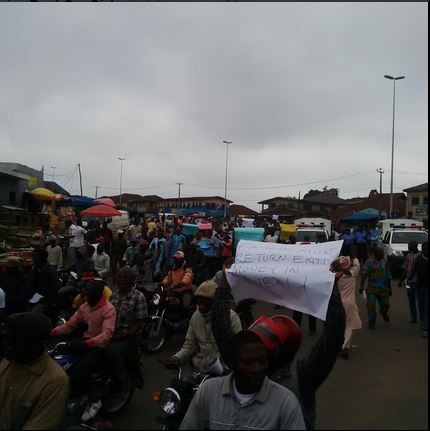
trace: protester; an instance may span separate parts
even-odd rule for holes
[[[101,237],[101,241],[104,246],[104,251],[110,256],[112,253],[113,231],[108,227],[108,223],[107,221],[103,221],[102,225],[98,233],[98,236]]]
[[[74,339],[71,346],[74,352],[83,357],[74,368],[74,375],[77,381],[79,389],[82,393],[88,396],[89,403],[80,419],[85,422],[95,417],[101,408],[102,403],[97,394],[93,374],[99,367],[104,358],[105,348],[112,337],[115,327],[116,312],[114,306],[103,297],[105,282],[101,279],[94,279],[89,282],[84,293],[86,298],[86,302],[80,306],[70,319],[63,325],[58,326],[51,331],[51,336],[56,336],[70,334],[76,329],[78,322],[83,321],[87,322],[88,328],[84,335],[84,339]]]
[[[124,254],[123,259],[129,267],[133,267],[135,265],[135,261],[136,257],[139,252],[138,244],[138,240],[136,237],[132,237],[131,242],[130,240],[130,245],[126,250]]]
[[[28,300],[32,297],[32,292],[30,287],[28,275],[23,271],[22,260],[16,256],[8,256],[6,260],[6,269],[5,273],[0,273],[0,288],[4,291],[5,297],[5,305],[3,311],[5,315],[27,311],[28,305]]]
[[[127,242],[124,236],[124,230],[118,230],[116,239],[114,238],[112,242],[111,268],[112,272],[113,282],[115,283],[116,279],[116,275],[118,266],[122,264],[123,258],[125,253],[127,249]]]
[[[302,359],[294,359],[295,355],[300,345],[300,330],[294,320],[286,316],[275,316],[270,319],[263,316],[248,329],[249,331],[253,329],[272,353],[273,358],[268,373],[270,379],[283,385],[292,390],[300,402],[307,430],[315,429],[316,391],[326,379],[335,363],[343,345],[345,326],[345,315],[337,285],[337,281],[335,281],[332,294],[329,301],[325,323],[321,336],[314,345],[308,356]],[[229,318],[231,291],[230,286],[224,273],[220,287],[216,291],[212,309],[212,329],[220,354],[228,366],[231,362],[231,342],[234,336]]]
[[[360,265],[358,259],[354,257],[351,261],[351,256],[340,256],[337,261],[337,265],[332,265],[332,270],[337,273],[338,279],[338,290],[339,290],[346,315],[346,325],[343,345],[341,355],[342,359],[349,359],[349,351],[352,340],[352,334],[353,330],[361,329],[362,325],[356,302],[356,279],[360,272]]]
[[[168,243],[164,235],[163,229],[158,229],[156,237],[154,237],[149,247],[153,254],[154,273],[154,277],[158,280],[162,279],[165,274],[167,264],[168,254]]]
[[[48,255],[47,251],[43,249],[39,249],[34,251],[33,257],[34,263],[29,281],[30,285],[31,296],[37,294],[41,297],[33,308],[34,312],[49,313],[51,306],[54,304],[59,285],[57,274],[47,262]]]
[[[87,232],[82,226],[82,221],[79,219],[76,224],[71,223],[70,221],[65,225],[69,227],[69,247],[68,260],[69,264],[73,264],[76,257],[76,251],[80,251],[85,248],[85,235]]]
[[[187,313],[189,311],[192,299],[192,286],[193,276],[192,269],[187,266],[183,251],[177,251],[174,256],[174,265],[163,280],[162,283],[167,292],[167,296],[178,298],[182,306],[182,311]]]
[[[276,235],[276,232],[274,227],[270,228],[268,233],[266,236],[264,241],[266,242],[277,243],[279,238],[280,237]]]
[[[316,334],[316,329],[317,321],[315,317],[311,315],[308,315],[308,335],[312,336]],[[293,318],[300,328],[302,322],[303,314],[302,312],[295,310],[293,310]],[[307,245],[311,244],[310,239],[308,235],[303,236],[303,243],[302,241],[301,245]],[[279,308],[281,307],[277,305],[275,308]]]
[[[351,232],[349,228],[345,228],[341,234],[339,239],[344,241],[343,244],[344,251],[345,255],[351,255],[353,246],[355,245],[355,237],[354,233]]]
[[[384,321],[388,322],[390,320],[388,315],[389,303],[389,297],[391,294],[391,276],[388,269],[388,266],[384,258],[384,251],[379,247],[374,247],[372,251],[372,257],[366,261],[362,269],[361,278],[360,293],[363,293],[366,280],[367,280],[366,296],[367,300],[368,320],[367,328],[370,330],[375,330],[376,314],[376,301],[378,301],[380,309],[380,313]]]
[[[367,249],[368,237],[369,237],[368,233],[367,233],[364,225],[360,225],[359,228],[355,234],[355,239],[357,251],[356,250],[358,260],[360,265],[362,266],[367,259]]]
[[[241,331],[231,339],[231,367],[233,372],[227,376],[209,379],[200,387],[194,396],[180,427],[181,430],[191,430],[248,429],[299,430],[306,430],[300,405],[295,395],[288,389],[270,380],[267,376],[269,365],[269,354],[259,336],[251,332]]]
[[[191,360],[193,368],[201,372],[207,372],[219,357],[219,351],[212,330],[212,318],[211,311],[217,286],[215,282],[210,280],[201,284],[196,291],[194,295],[197,303],[197,309],[193,314],[191,318],[183,346],[178,352],[169,359],[169,363],[176,363],[185,364]],[[228,309],[228,322],[233,333],[240,332],[242,328],[239,316],[233,311]]]
[[[134,364],[138,349],[137,342],[137,338],[143,327],[144,320],[147,315],[147,306],[145,298],[141,292],[134,288],[135,276],[134,271],[128,267],[124,267],[119,270],[117,275],[118,287],[118,292],[112,296],[111,302],[116,311],[116,320],[114,333],[109,343],[106,348],[106,353],[110,366],[111,371],[119,393],[124,393],[126,389],[126,369],[127,363]],[[133,375],[134,379],[140,380],[133,383],[142,388],[143,381],[139,370],[134,369]]]
[[[51,235],[49,238],[49,242],[47,247],[46,248],[48,255],[47,259],[49,264],[50,264],[55,271],[60,268],[62,267],[62,249],[57,243],[55,235]]]
[[[186,239],[184,235],[183,235],[181,231],[181,227],[176,227],[172,235],[170,236],[169,241],[169,257],[170,255],[169,263],[169,267],[172,268],[175,264],[175,260],[174,256],[177,251],[183,251],[186,244]]]
[[[421,247],[421,254],[415,258],[414,265],[410,277],[414,278],[416,274],[416,292],[420,322],[421,337],[428,338],[428,242],[424,242]]]
[[[94,268],[97,272],[100,277],[104,279],[110,274],[110,259],[109,255],[105,251],[105,244],[98,244],[97,248],[96,253],[94,253],[92,258],[94,263]]]
[[[404,272],[403,278],[405,281],[405,285],[408,299],[410,314],[410,323],[416,323],[417,321],[416,291],[417,279],[417,274],[414,270],[415,260],[420,254],[417,242],[413,241],[408,244],[408,253],[406,257],[405,271]]]
[[[199,285],[206,280],[206,258],[202,252],[202,251],[198,249],[196,241],[190,237],[190,241],[186,246],[184,250],[184,255],[188,266],[192,269],[193,273],[193,285]]]
[[[38,313],[25,312],[10,315],[4,319],[2,330],[5,347],[5,357],[0,363],[0,430],[55,430],[59,429],[66,406],[69,390],[69,379],[64,370],[49,357],[45,345],[49,338],[51,326],[48,318]]]

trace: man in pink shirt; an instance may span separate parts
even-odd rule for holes
[[[87,421],[96,416],[102,405],[101,401],[97,395],[92,373],[103,360],[104,352],[106,346],[112,337],[115,328],[116,312],[114,306],[103,297],[103,293],[105,282],[101,279],[94,279],[89,282],[84,292],[86,302],[82,304],[70,319],[65,324],[52,329],[51,334],[53,336],[70,334],[76,329],[80,322],[85,321],[88,327],[82,339],[74,339],[71,346],[75,352],[82,357],[75,369],[75,375],[81,392],[88,396],[89,402],[87,408],[81,417],[82,421]]]

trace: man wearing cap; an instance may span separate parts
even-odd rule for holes
[[[200,285],[197,289],[194,295],[197,303],[197,309],[192,315],[184,343],[181,349],[167,361],[170,363],[177,363],[184,364],[191,360],[192,366],[200,372],[207,372],[220,356],[217,345],[212,330],[211,311],[217,285],[213,280],[208,280]],[[236,333],[242,330],[241,322],[239,317],[234,311],[230,310],[230,321],[233,332]]]
[[[51,359],[46,350],[45,344],[49,337],[51,327],[48,317],[38,313],[25,312],[13,314],[5,318],[2,329],[5,347],[5,358],[0,363],[0,430],[23,429],[42,430],[59,429],[66,405],[69,389],[69,379],[64,370]]]
[[[114,306],[103,297],[105,282],[101,279],[94,279],[89,282],[84,293],[86,300],[73,315],[64,325],[58,326],[51,331],[51,336],[66,335],[72,333],[75,329],[80,321],[85,321],[88,325],[88,329],[84,334],[84,340],[73,340],[72,345],[74,351],[83,357],[75,368],[75,375],[81,391],[88,396],[89,401],[88,406],[81,418],[84,421],[88,421],[96,415],[102,406],[101,401],[98,396],[96,390],[92,372],[97,369],[103,358],[105,348],[112,337],[115,326],[116,312]]]
[[[162,282],[163,286],[167,291],[168,296],[179,296],[182,304],[182,309],[188,311],[191,304],[192,296],[192,286],[193,274],[192,269],[186,266],[184,254],[182,251],[177,251],[174,255],[174,266],[168,273]]]

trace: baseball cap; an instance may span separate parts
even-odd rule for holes
[[[182,251],[178,251],[174,254],[174,258],[177,259],[184,259],[185,257],[183,252]]]

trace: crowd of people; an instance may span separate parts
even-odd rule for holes
[[[65,257],[53,234],[45,235],[40,249],[35,251],[33,268],[26,274],[18,257],[8,257],[6,272],[0,276],[2,332],[5,346],[0,364],[0,403],[2,410],[0,429],[55,429],[59,427],[69,390],[69,376],[47,355],[46,344],[49,339],[80,333],[71,343],[72,350],[81,357],[75,373],[80,389],[87,395],[89,402],[81,418],[84,423],[97,416],[103,404],[94,387],[93,373],[101,362],[107,362],[112,370],[115,392],[123,394],[126,386],[126,369],[131,369],[136,387],[142,387],[143,380],[137,359],[139,355],[138,339],[148,313],[148,305],[142,291],[146,283],[161,283],[168,294],[174,296],[183,309],[189,310],[195,304],[183,346],[166,363],[171,366],[188,364],[192,369],[207,373],[219,359],[225,376],[208,380],[195,395],[181,425],[181,429],[228,429],[232,428],[275,429],[314,429],[316,393],[331,371],[338,357],[349,359],[353,333],[362,327],[356,300],[356,285],[366,298],[368,315],[367,329],[376,330],[377,302],[382,319],[387,323],[391,290],[391,277],[386,260],[376,241],[379,233],[361,226],[354,232],[333,230],[331,240],[344,240],[340,257],[329,268],[336,275],[323,330],[308,356],[298,360],[296,354],[300,346],[302,314],[294,310],[290,318],[279,307],[276,316],[263,316],[248,327],[243,327],[238,315],[232,310],[232,293],[225,272],[234,262],[234,229],[242,226],[240,219],[228,222],[192,217],[180,217],[168,222],[154,217],[148,220],[134,219],[128,230],[113,233],[105,222],[84,228],[80,219],[67,224],[69,244]],[[407,292],[412,323],[419,321],[422,338],[428,337],[428,278],[427,274],[428,244],[424,243],[419,251],[416,243],[410,243],[403,280]],[[77,279],[86,282],[71,306],[74,312],[65,324],[56,326],[50,313],[68,291],[59,284],[58,269],[76,274]],[[264,221],[265,242],[280,242],[280,226],[275,220]],[[205,226],[192,235],[184,235],[182,227],[185,223]],[[316,318],[309,315],[309,333],[315,335]],[[292,234],[285,243],[298,244]],[[311,244],[306,237],[301,245]]]

